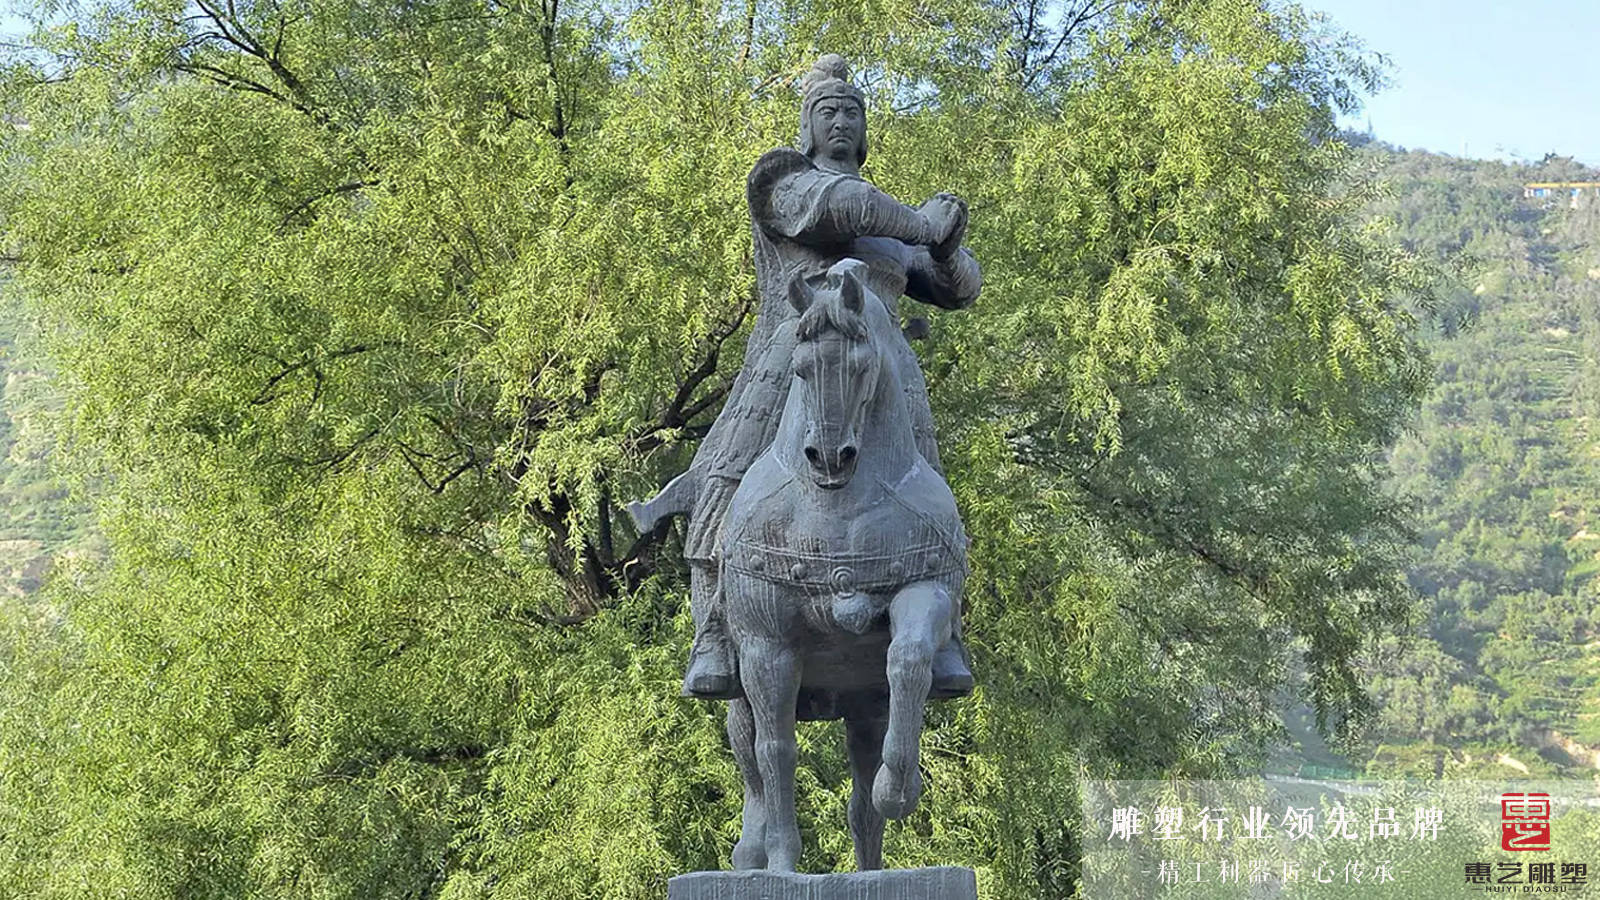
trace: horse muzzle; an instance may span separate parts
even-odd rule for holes
[[[839,445],[830,450],[824,450],[816,443],[808,442],[804,449],[805,456],[812,469],[814,482],[823,489],[834,490],[845,487],[854,475],[859,455],[858,449],[854,443],[847,443]]]

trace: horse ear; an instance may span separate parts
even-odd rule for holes
[[[810,306],[814,295],[801,274],[797,274],[790,279],[788,286],[788,300],[797,313],[804,313]]]
[[[863,288],[860,282],[852,272],[845,272],[841,280],[840,289],[841,301],[846,309],[857,315],[862,314],[864,302]]]

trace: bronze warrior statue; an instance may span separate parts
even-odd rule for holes
[[[801,849],[794,805],[797,718],[843,718],[853,786],[847,814],[859,869],[881,868],[884,820],[908,815],[920,798],[919,743],[926,700],[967,694],[974,684],[958,634],[968,543],[939,463],[925,381],[894,310],[901,295],[955,310],[972,303],[980,289],[979,267],[962,246],[967,208],[955,197],[941,193],[916,209],[904,206],[859,177],[867,146],[863,99],[838,56],[821,59],[804,82],[800,150],[775,149],[759,159],[747,183],[761,305],[741,372],[691,466],[650,503],[629,505],[638,527],[649,529],[664,515],[687,513],[692,608],[697,631],[683,690],[692,697],[729,699],[728,735],[745,784],[742,834],[732,853],[735,868],[793,872]],[[937,870],[916,870],[912,884],[942,877]],[[937,896],[975,896],[971,873],[963,869],[967,891]]]

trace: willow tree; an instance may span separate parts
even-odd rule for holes
[[[795,80],[823,49],[855,61],[870,94],[870,179],[912,203],[950,185],[967,198],[986,291],[971,310],[939,317],[922,345],[948,470],[972,538],[967,619],[981,690],[933,715],[924,809],[888,835],[890,864],[974,864],[987,898],[1065,897],[1075,881],[1076,777],[1221,774],[1254,764],[1274,737],[1285,686],[1305,692],[1332,728],[1360,717],[1353,663],[1367,639],[1404,623],[1410,604],[1396,562],[1407,537],[1400,508],[1380,490],[1383,454],[1425,382],[1408,312],[1423,285],[1354,215],[1365,196],[1332,123],[1374,80],[1355,49],[1294,7],[1237,0],[1046,5],[985,0],[579,3],[144,0],[77,10],[41,6],[33,39],[4,64],[2,236],[15,291],[60,374],[62,462],[95,507],[110,557],[63,564],[40,603],[6,610],[0,713],[0,891],[29,896],[660,897],[666,875],[719,863],[736,829],[737,790],[716,710],[675,697],[689,633],[677,534],[632,532],[617,501],[650,493],[685,464],[730,387],[755,293],[742,181],[760,153],[795,137]],[[849,865],[838,741],[820,726],[803,736],[802,804],[812,871]]]

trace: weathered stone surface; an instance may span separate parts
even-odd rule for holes
[[[669,883],[668,900],[976,900],[976,880],[974,870],[958,867],[925,868],[819,875],[807,875],[760,870],[735,872],[698,872],[672,878]]]
[[[974,686],[959,630],[968,541],[938,458],[926,381],[899,319],[902,296],[948,310],[970,306],[982,286],[977,260],[963,246],[967,205],[943,192],[915,207],[904,205],[860,176],[867,153],[865,101],[842,58],[828,54],[802,79],[801,146],[771,150],[756,163],[745,184],[760,304],[742,367],[690,467],[649,502],[628,505],[641,533],[676,515],[686,515],[685,551],[696,634],[683,684],[686,696],[729,700],[729,742],[745,783],[744,828],[732,856],[736,869],[793,872],[802,851],[794,804],[796,718],[843,718],[853,787],[846,814],[862,879],[706,874],[707,898],[972,898],[973,892],[929,893],[972,882],[936,869],[903,874],[880,872],[884,821],[908,816],[920,798],[919,744],[926,701],[963,696]]]

